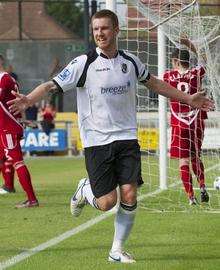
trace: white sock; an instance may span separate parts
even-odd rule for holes
[[[98,209],[98,205],[97,205],[95,196],[93,194],[90,183],[89,179],[87,179],[85,184],[83,188],[83,194],[86,199],[91,206]]]
[[[111,251],[113,252],[118,251],[122,251],[124,242],[125,242],[129,235],[133,226],[134,221],[136,212],[137,203],[136,203],[133,205],[128,205],[121,203],[120,202],[120,206],[117,213],[116,212],[115,223],[114,222],[115,229],[114,238]]]

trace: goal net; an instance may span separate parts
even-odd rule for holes
[[[203,82],[203,87],[207,93],[215,102],[216,109],[208,114],[201,157],[205,167],[205,175],[206,183],[210,197],[210,202],[204,206],[198,207],[197,209],[215,210],[220,208],[220,191],[213,189],[213,183],[216,177],[220,176],[220,161],[219,157],[220,145],[220,124],[219,120],[220,112],[220,74],[219,65],[220,55],[219,51],[220,39],[220,18],[217,16],[200,17],[199,8],[197,1],[182,0],[176,1],[162,0],[158,1],[146,0],[139,1],[135,0],[129,0],[125,3],[117,4],[117,12],[119,16],[121,32],[119,40],[119,46],[139,56],[149,69],[150,73],[157,76],[160,65],[165,65],[164,69],[171,69],[171,54],[174,48],[185,48],[180,39],[185,35],[194,44],[197,50],[197,57],[194,53],[190,53],[190,66],[192,67],[203,62],[206,72]],[[163,165],[159,162],[161,150],[159,144],[159,137],[164,137],[168,147],[169,148],[171,133],[169,122],[170,114],[169,106],[159,106],[158,97],[154,92],[139,85],[137,96],[138,124],[138,135],[142,153],[142,172],[145,183],[144,188],[140,190],[141,195],[149,197],[146,204],[142,203],[142,206],[150,211],[184,211],[189,209],[187,197],[180,181],[179,164],[178,160],[169,158],[169,149],[164,154],[165,160]],[[164,134],[159,131],[159,110],[163,110],[168,120],[165,126]],[[196,195],[200,199],[200,191],[196,178],[193,174],[193,184]],[[164,45],[162,56],[159,45],[159,30],[164,36]],[[162,177],[167,184],[161,185],[161,174],[162,166],[165,166],[165,173]],[[206,55],[206,61],[204,64],[204,55]],[[159,189],[162,185],[165,189]],[[157,58],[164,58],[162,61]]]

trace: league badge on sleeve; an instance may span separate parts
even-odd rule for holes
[[[62,71],[61,72],[58,76],[58,78],[62,81],[66,80],[69,76],[70,74],[70,72],[67,68]]]

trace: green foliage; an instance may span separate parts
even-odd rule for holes
[[[55,1],[51,0],[49,1],[45,1],[45,8],[47,13],[54,18],[57,22],[66,27],[71,31],[76,34],[80,37],[83,37],[84,32],[83,27],[84,27],[83,22],[83,7],[82,3],[73,1],[74,0],[64,1]]]

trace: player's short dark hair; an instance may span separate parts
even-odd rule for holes
[[[171,57],[172,59],[176,59],[180,61],[183,66],[189,66],[190,56],[190,54],[188,50],[182,49],[175,49],[172,53]]]
[[[119,25],[119,23],[118,18],[116,14],[110,10],[106,9],[102,9],[104,10],[101,10],[95,13],[92,17],[92,22],[94,19],[101,18],[108,18],[112,21],[113,27],[118,27]]]

